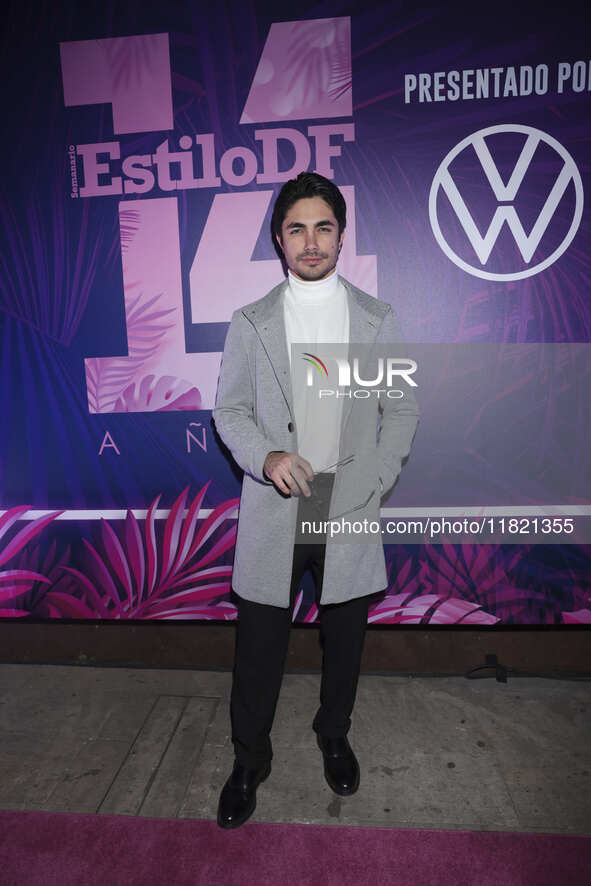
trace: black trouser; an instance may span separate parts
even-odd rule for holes
[[[304,571],[309,565],[316,585],[316,598],[320,599],[324,566],[325,544],[294,544],[289,608],[261,604],[239,597],[235,660],[231,698],[232,739],[237,759],[247,768],[256,768],[272,758],[270,734],[282,680],[294,605]],[[319,606],[323,655],[320,704],[312,725],[315,731],[327,737],[340,737],[346,735],[350,727],[360,668],[370,597],[362,596],[343,603]],[[306,502],[301,499],[298,514],[300,520]]]

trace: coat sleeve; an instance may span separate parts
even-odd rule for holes
[[[383,487],[382,495],[386,493],[393,485],[401,470],[403,460],[409,453],[419,417],[419,409],[412,388],[405,386],[404,390],[405,396],[401,399],[385,398],[379,402],[382,414],[381,427],[377,448],[379,477]],[[382,345],[390,343],[400,344],[402,339],[395,312],[390,308],[384,316],[376,341]]]
[[[265,484],[272,485],[262,472],[267,453],[276,449],[258,428],[255,421],[255,399],[254,384],[241,326],[246,321],[240,310],[236,310],[233,314],[226,338],[218,381],[215,404],[212,414],[217,430],[237,463],[244,471]]]

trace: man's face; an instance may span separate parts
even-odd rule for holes
[[[281,234],[277,239],[283,251],[288,267],[295,276],[303,280],[310,281],[320,280],[329,275],[335,268],[344,235],[344,231],[339,235],[338,224],[331,208],[320,196],[299,199],[289,209],[282,223]]]

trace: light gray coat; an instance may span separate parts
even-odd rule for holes
[[[234,311],[226,339],[213,414],[217,430],[244,473],[232,583],[234,590],[243,598],[281,607],[288,607],[298,503],[298,497],[284,497],[262,473],[267,453],[276,450],[298,452],[296,420],[293,407],[291,377],[283,310],[284,281],[262,298]],[[340,457],[355,452],[353,462],[336,470],[329,516],[350,516],[350,521],[379,520],[381,479],[384,496],[392,487],[401,469],[401,460],[408,455],[418,419],[418,409],[413,394],[402,399],[343,399]],[[357,537],[351,534],[327,539],[321,604],[337,603],[383,590],[387,584],[382,535]],[[350,342],[368,345],[401,341],[398,323],[390,305],[363,292],[341,277],[347,293],[350,323]]]

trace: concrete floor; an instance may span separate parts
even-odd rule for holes
[[[332,793],[324,781],[321,757],[311,727],[319,692],[319,675],[285,675],[272,736],[274,755],[272,775],[258,790],[254,820],[389,827],[446,828],[574,833],[591,833],[591,683],[518,678],[503,684],[490,680],[470,681],[460,677],[361,676],[350,739],[361,764],[361,787],[355,796],[343,799]],[[228,705],[231,677],[229,672],[133,669],[0,664],[0,808],[215,819],[219,792],[232,767]]]

